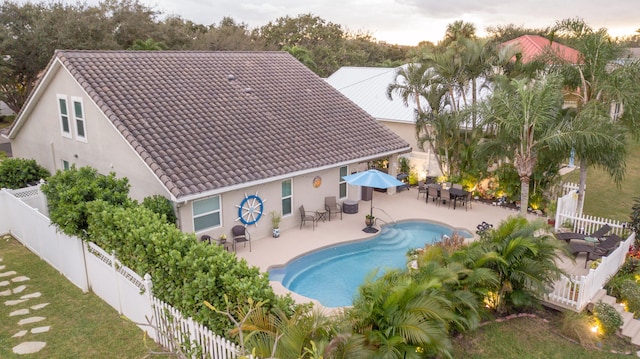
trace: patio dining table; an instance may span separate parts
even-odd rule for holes
[[[469,193],[469,192],[463,189],[450,187],[452,188],[449,188],[449,198],[447,199],[442,199],[445,200],[453,200],[454,206],[454,210],[457,206],[457,201],[459,198],[461,199],[466,197]],[[437,184],[433,183],[435,184],[429,184],[425,186],[430,187],[437,188],[438,194],[439,195],[442,188],[441,184]],[[427,195],[427,199],[428,201],[428,197]]]
[[[469,192],[463,189],[455,188],[450,188],[449,190],[450,196],[450,200],[451,198],[454,202],[454,207],[452,208],[456,209],[457,201],[458,198],[464,198],[468,196]]]

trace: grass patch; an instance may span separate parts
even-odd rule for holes
[[[640,148],[640,143],[631,140],[627,147],[626,172],[625,177],[620,187],[617,187],[607,172],[599,168],[589,167],[587,173],[587,187],[584,208],[584,213],[590,215],[606,218],[616,219],[625,222],[629,220],[634,197],[640,196]],[[562,177],[564,182],[579,183],[579,171],[575,170]]]
[[[522,317],[500,322],[494,322],[462,336],[454,341],[453,358],[488,359],[500,358],[504,359],[553,358],[561,359],[570,358],[596,358],[601,359],[630,357],[627,352],[635,354],[637,348],[624,339],[613,336],[604,340],[594,340],[595,347],[589,348],[576,343],[558,334],[558,329],[561,325],[562,315],[558,313],[544,312],[544,319],[540,317]],[[612,353],[612,349],[621,354]]]
[[[23,293],[0,297],[0,358],[6,359],[23,357],[13,353],[12,348],[22,342],[29,341],[43,341],[47,344],[40,352],[28,356],[31,358],[143,358],[150,352],[145,346],[142,331],[134,324],[123,318],[111,307],[93,293],[84,293],[58,272],[10,236],[0,237],[0,265],[7,266],[0,272],[15,271],[20,276],[27,276],[31,280],[20,283],[27,286]],[[42,297],[28,300],[28,305],[6,306],[4,302],[33,292],[40,292]],[[21,338],[12,338],[19,330],[51,325],[49,332],[34,334],[29,333]],[[31,312],[27,315],[9,317],[10,312],[42,303],[51,303],[47,306]],[[24,329],[16,324],[19,320],[30,316],[41,316],[47,318],[42,322],[26,325]],[[147,344],[157,351],[158,346],[150,338]],[[0,287],[0,291],[18,286],[11,285],[7,287]]]

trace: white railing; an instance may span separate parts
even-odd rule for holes
[[[581,311],[595,296],[599,290],[603,288],[607,281],[614,275],[624,263],[629,249],[634,243],[636,235],[633,232],[628,238],[621,243],[619,247],[606,257],[602,258],[600,264],[594,269],[590,269],[588,274],[584,276],[562,276],[555,284],[551,292],[546,296],[546,300],[550,302],[555,302],[572,308],[577,311]]]
[[[239,356],[237,346],[228,340],[213,333],[207,328],[182,315],[179,311],[153,296],[151,278],[147,275],[143,278],[119,262],[116,257],[93,243],[86,243],[76,237],[67,236],[56,231],[56,227],[42,213],[23,202],[6,189],[1,189],[0,197],[0,234],[8,233],[59,271],[73,283],[86,292],[90,290],[114,308],[134,322],[159,344],[174,350],[190,348],[190,357],[218,359],[233,359]]]

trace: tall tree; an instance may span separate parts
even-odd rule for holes
[[[344,49],[345,34],[341,26],[324,20],[311,14],[304,14],[294,18],[288,16],[282,17],[261,27],[254,32],[259,36],[263,38],[267,47],[271,49],[280,50],[286,46],[290,48],[294,46],[305,48],[312,54],[313,62],[317,65],[316,73],[321,76],[326,76],[337,70],[340,66],[338,61],[342,56]]]
[[[474,24],[461,20],[457,20],[452,23],[448,24],[446,30],[444,38],[441,42],[439,46],[445,47],[450,45],[450,44],[460,40],[462,38],[476,38],[476,29]]]
[[[568,42],[580,52],[580,60],[577,66],[558,61],[559,68],[564,77],[566,87],[577,89],[576,94],[578,99],[576,121],[590,123],[600,123],[603,130],[609,132],[611,136],[620,139],[616,142],[604,144],[598,141],[576,139],[574,146],[575,153],[580,165],[580,178],[578,200],[580,211],[583,207],[587,170],[590,165],[602,167],[610,173],[616,183],[620,182],[624,174],[625,153],[624,148],[624,138],[620,138],[620,130],[615,124],[623,124],[634,139],[640,137],[640,62],[636,60],[623,60],[625,49],[612,40],[605,29],[594,31],[581,19],[566,19],[558,22],[554,30],[555,34],[566,37]],[[577,122],[577,126],[586,126]]]
[[[548,77],[530,81],[524,80],[512,80],[511,86],[498,88],[491,99],[488,110],[485,114],[486,124],[495,128],[495,137],[485,143],[484,147],[501,159],[508,157],[518,173],[521,183],[521,215],[526,215],[528,206],[530,178],[537,160],[537,152],[549,149],[557,135],[557,130],[561,128],[558,122],[562,101],[561,86],[558,77]]]

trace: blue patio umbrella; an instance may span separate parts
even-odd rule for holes
[[[348,183],[354,185],[383,189],[400,186],[405,184],[392,176],[378,170],[371,169],[369,170],[342,177]],[[362,230],[368,232],[376,232],[377,230],[371,227],[368,227]],[[373,197],[371,203],[370,215],[373,217],[372,213],[373,207]]]

